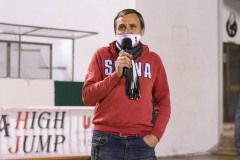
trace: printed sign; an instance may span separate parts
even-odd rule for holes
[[[90,156],[91,144],[92,133],[93,127],[92,123],[93,113],[93,107],[80,107],[72,109],[65,107],[58,108],[52,107],[38,109],[34,109],[36,107],[20,109],[19,108],[13,109],[0,109],[0,159],[5,159],[28,158],[72,156]]]

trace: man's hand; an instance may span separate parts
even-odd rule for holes
[[[123,73],[123,69],[124,67],[131,68],[132,66],[131,60],[132,56],[132,55],[126,52],[122,51],[117,59],[116,64],[116,70],[115,70],[118,76],[121,77],[122,77]]]
[[[156,136],[152,135],[145,135],[147,136],[143,137],[143,139],[147,145],[153,148],[157,145],[158,141],[158,138]]]

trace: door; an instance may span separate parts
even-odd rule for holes
[[[223,75],[224,80],[223,84],[224,94],[224,122],[227,123],[231,122],[230,123],[234,122],[235,117],[236,109],[240,104],[240,55],[240,46],[239,44],[229,43],[224,43],[224,50],[223,55],[224,53],[223,64],[223,69],[224,73]]]

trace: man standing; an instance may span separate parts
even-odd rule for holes
[[[149,50],[148,46],[141,43],[140,40],[144,33],[145,29],[144,21],[142,15],[134,9],[124,9],[117,14],[114,20],[114,29],[116,37],[116,41],[111,42],[108,47],[103,47],[97,50],[94,55],[89,66],[82,92],[83,101],[87,105],[92,105],[96,104],[93,118],[94,128],[92,143],[92,149],[91,156],[92,160],[156,160],[154,148],[161,139],[170,117],[170,99],[168,83],[164,67],[159,55]]]

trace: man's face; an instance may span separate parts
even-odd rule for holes
[[[128,14],[122,17],[119,17],[116,21],[116,33],[115,33],[116,35],[127,34],[139,34],[143,35],[144,33],[144,29],[141,29],[140,21],[137,16],[136,14],[132,13],[130,14]]]

